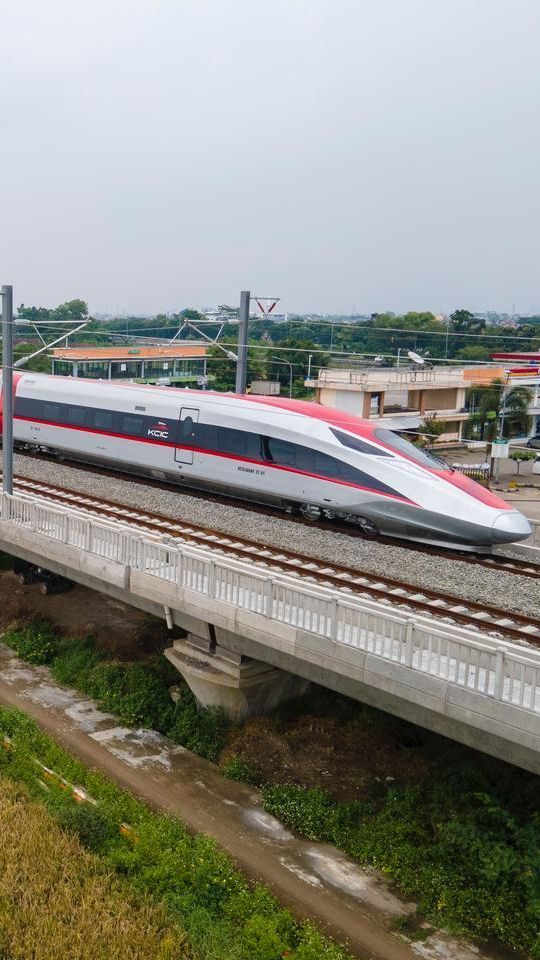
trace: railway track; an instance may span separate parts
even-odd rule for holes
[[[369,599],[374,599],[396,606],[429,614],[445,622],[467,626],[501,636],[540,645],[540,622],[532,617],[512,612],[503,611],[494,606],[469,601],[439,591],[421,588],[411,583],[334,564],[328,564],[296,552],[265,546],[253,540],[229,535],[180,520],[165,517],[112,501],[86,495],[71,489],[18,477],[15,481],[16,490],[79,509],[95,516],[194,544],[208,546],[239,559],[249,558],[259,568],[293,575]],[[464,556],[462,561],[482,564],[492,570],[503,566],[506,572],[538,577],[538,569],[523,561],[494,558],[495,562]]]
[[[495,555],[473,553],[467,550],[412,542],[382,535],[369,536],[359,527],[351,523],[337,519],[323,518],[316,520],[307,519],[299,513],[281,511],[278,507],[261,503],[242,500],[222,494],[215,494],[195,488],[184,487],[169,481],[140,476],[129,471],[114,470],[110,468],[70,459],[62,459],[61,464],[63,468],[91,473],[108,478],[172,492],[186,494],[203,499],[211,503],[223,503],[266,516],[280,516],[288,522],[309,528],[313,527],[364,540],[368,539],[386,545],[452,560],[456,559],[469,564],[483,566],[487,569],[501,569],[509,573],[515,573],[537,579],[540,575],[540,564],[499,554]],[[58,465],[58,458],[50,454],[40,453],[31,455],[19,454],[35,461],[43,460]]]

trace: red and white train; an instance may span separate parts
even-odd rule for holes
[[[483,547],[525,539],[531,532],[526,517],[487,489],[378,424],[317,404],[281,398],[267,398],[48,376],[30,373],[14,374],[14,440],[19,447],[42,447],[78,460],[100,463],[125,471],[290,509],[298,508],[308,515],[341,516],[373,533],[462,547]]]

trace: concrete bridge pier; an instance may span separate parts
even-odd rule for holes
[[[216,642],[214,630],[210,627],[208,640],[190,633],[183,639],[175,640],[172,647],[165,650],[165,655],[180,673],[190,688],[200,706],[221,708],[233,722],[238,722],[249,716],[271,712],[282,701],[303,694],[309,686],[309,681],[270,665],[227,649]]]

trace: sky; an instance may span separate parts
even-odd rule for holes
[[[317,313],[468,309],[530,312],[540,307],[538,240],[540,221],[539,161],[540,3],[534,0],[45,0],[0,0],[2,43],[0,54],[0,283],[14,283],[14,303],[53,305],[78,296],[88,301],[93,312],[150,313],[239,302],[240,289],[279,298],[282,311]]]

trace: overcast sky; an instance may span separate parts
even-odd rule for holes
[[[329,312],[468,308],[529,311],[540,306],[538,255],[540,228],[539,172],[540,0],[0,0],[2,43],[0,54],[0,282],[15,284],[15,302],[51,305],[80,295],[96,311],[160,311],[238,301],[240,288],[281,297],[283,310]]]

